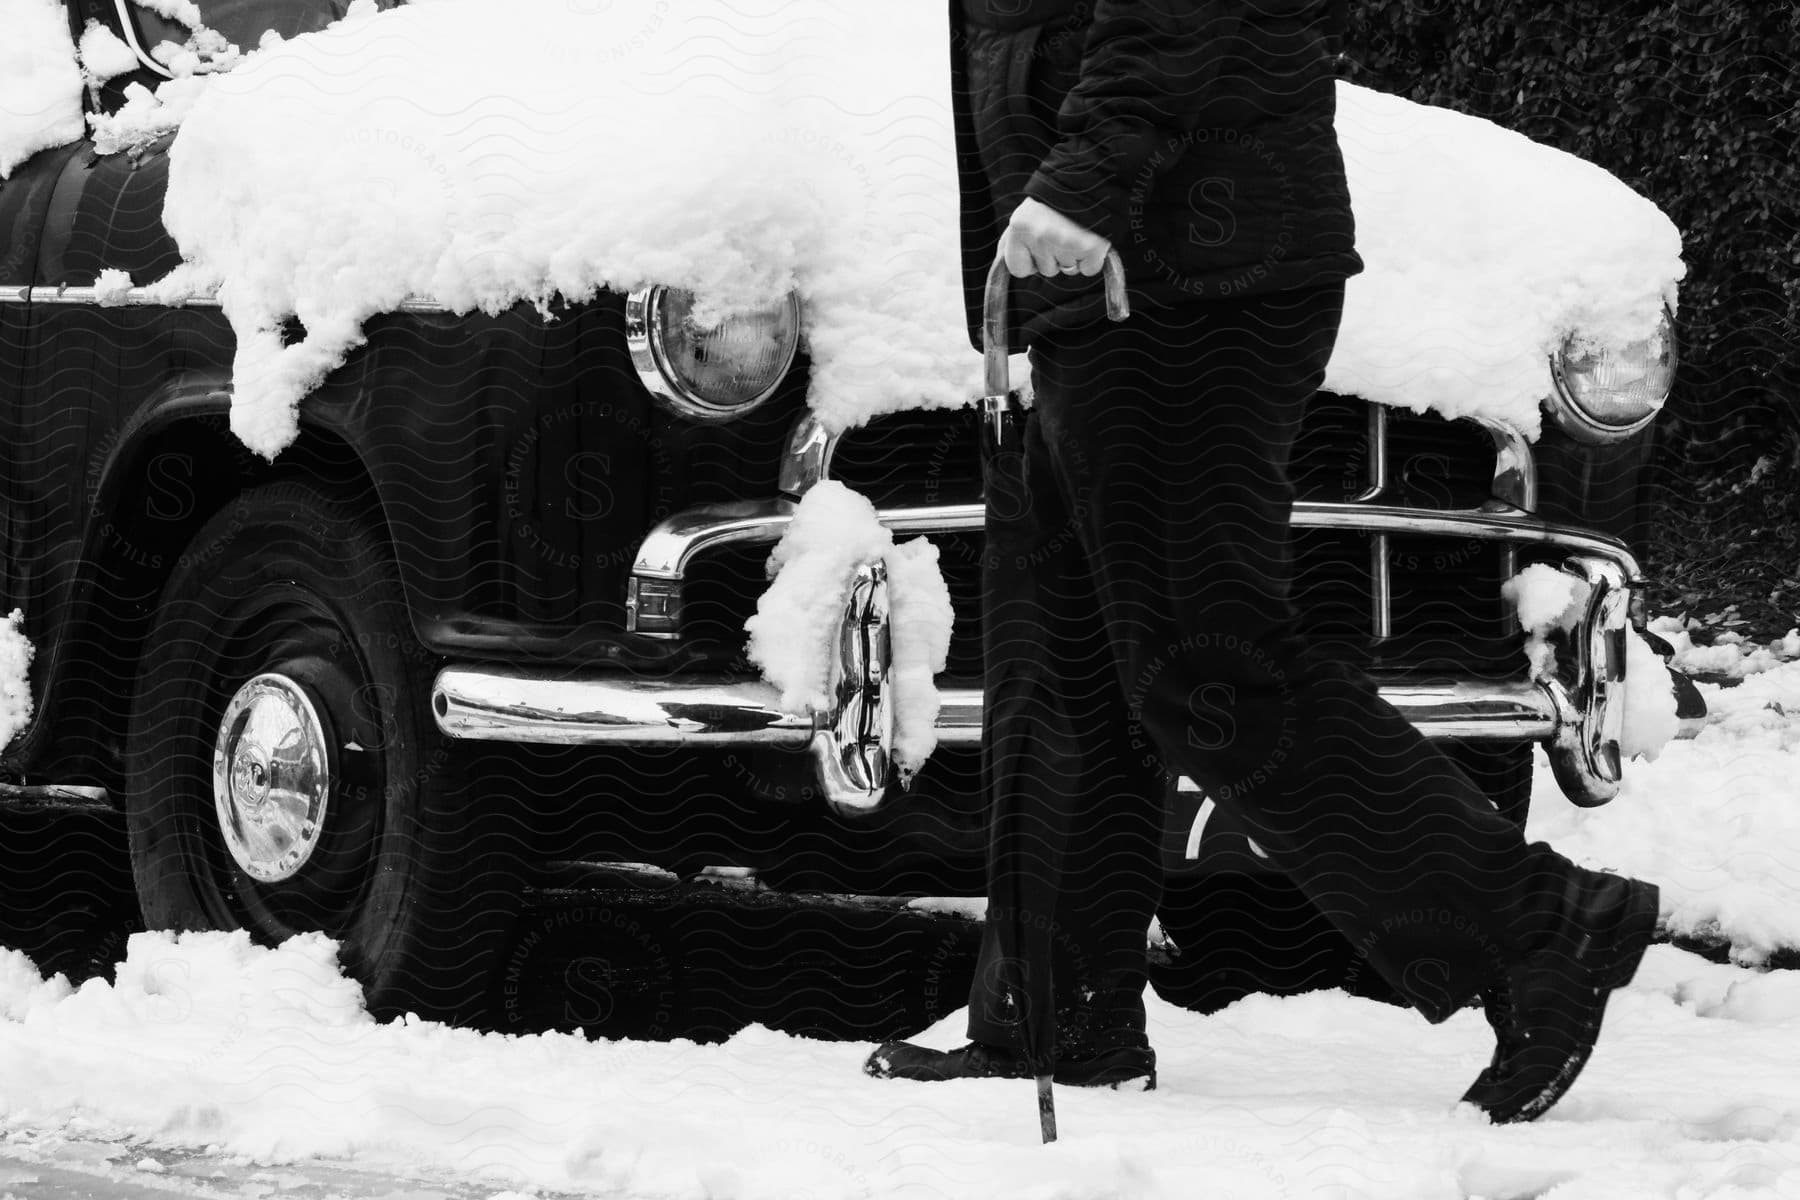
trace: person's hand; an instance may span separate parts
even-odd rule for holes
[[[1036,199],[1026,198],[1015,210],[999,241],[998,252],[1013,277],[1025,277],[1035,274],[1092,276],[1101,272],[1110,244],[1107,239],[1086,229]]]

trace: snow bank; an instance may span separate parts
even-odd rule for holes
[[[1695,739],[1669,743],[1653,764],[1634,763],[1625,773],[1620,796],[1604,807],[1583,810],[1564,799],[1540,753],[1527,835],[1547,840],[1574,859],[1646,878],[1662,886],[1665,924],[1679,933],[1727,939],[1745,961],[1757,961],[1778,948],[1800,947],[1800,773],[1794,769],[1800,746],[1800,663],[1788,663],[1729,687],[1698,684],[1709,710],[1706,726]]]
[[[22,610],[15,609],[0,624],[0,749],[4,748],[15,734],[28,724],[33,710],[28,671],[35,649],[24,635]]]
[[[0,119],[0,179],[7,178],[18,164],[41,150],[63,145],[83,136],[82,80],[65,10],[60,0],[0,0]]]
[[[935,548],[924,536],[897,547],[866,498],[836,481],[820,481],[804,495],[768,562],[773,579],[746,624],[748,657],[779,690],[782,710],[799,714],[831,712],[836,702],[830,687],[840,622],[856,567],[881,560],[887,568],[893,672],[887,677],[894,720],[893,754],[903,780],[911,778],[936,746],[935,722],[941,703],[933,678],[946,664],[954,614]]]
[[[1652,947],[1636,983],[1610,1002],[1605,1035],[1581,1081],[1545,1121],[1497,1128],[1454,1101],[1491,1054],[1493,1037],[1476,1009],[1430,1027],[1407,1011],[1333,992],[1247,999],[1205,1019],[1147,996],[1149,1033],[1159,1052],[1159,1090],[1142,1094],[1059,1087],[1060,1143],[1040,1146],[1030,1084],[1011,1079],[928,1086],[866,1078],[859,1069],[868,1044],[813,1041],[752,1026],[720,1045],[589,1040],[577,1034],[484,1035],[418,1022],[377,1025],[338,1003],[355,991],[333,976],[319,944],[303,939],[272,951],[219,934],[133,937],[117,985],[44,983],[17,952],[0,951],[0,1117],[7,1163],[75,1161],[101,1143],[133,1195],[132,1164],[197,1195],[348,1194],[307,1159],[331,1157],[355,1166],[359,1195],[438,1195],[433,1178],[523,1193],[770,1200],[983,1197],[989,1200],[1140,1200],[1200,1196],[1263,1200],[1366,1196],[1405,1200],[1474,1196],[1637,1197],[1791,1195],[1800,1185],[1800,1029],[1792,980],[1709,964],[1667,947]],[[966,1016],[956,1011],[920,1036],[928,1045],[959,1045]]]
[[[1675,307],[1677,281],[1684,276],[1679,232],[1661,210],[1604,169],[1487,121],[1339,82],[1337,127],[1355,213],[1357,246],[1367,269],[1348,283],[1342,329],[1324,384],[1329,389],[1419,411],[1496,419],[1535,436],[1540,427],[1539,401],[1552,390],[1546,362],[1572,332],[1615,348],[1652,336],[1663,302]]]
[[[1800,627],[1792,628],[1782,637],[1770,640],[1766,645],[1759,645],[1734,632],[1720,633],[1711,645],[1695,645],[1690,631],[1705,628],[1704,623],[1665,616],[1652,619],[1648,628],[1663,638],[1675,652],[1670,666],[1689,674],[1722,676],[1738,678],[1767,671],[1800,658]]]

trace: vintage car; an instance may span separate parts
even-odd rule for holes
[[[718,864],[750,869],[771,888],[891,895],[980,895],[983,863],[977,579],[983,524],[976,409],[902,412],[834,433],[808,408],[797,300],[767,315],[784,353],[753,364],[687,318],[693,297],[673,287],[603,295],[544,320],[529,307],[459,314],[420,298],[368,323],[366,342],[306,398],[297,439],[270,462],[229,431],[234,336],[214,299],[157,304],[146,287],[182,261],[161,217],[174,133],[110,155],[83,139],[29,156],[0,187],[0,612],[22,609],[36,712],[0,756],[8,797],[77,796],[124,811],[142,914],[152,928],[246,928],[265,941],[317,929],[338,939],[374,1010],[466,1018],[478,1011],[520,891],[572,862],[650,863],[684,875]],[[1595,805],[1617,792],[1625,644],[1641,572],[1628,544],[1655,403],[1593,402],[1619,355],[1571,352],[1542,363],[1548,427],[1536,442],[1506,426],[1322,393],[1312,407],[1293,460],[1298,594],[1312,636],[1377,675],[1385,695],[1523,821],[1538,744],[1568,797]],[[765,562],[801,495],[830,478],[870,497],[889,527],[932,537],[959,614],[941,686],[940,748],[907,790],[889,784],[882,587],[866,578],[846,606],[834,714],[785,714],[745,658],[744,626],[766,584]],[[1324,928],[1201,796],[1171,796],[1164,927],[1200,974],[1207,923],[1280,913],[1263,942],[1274,957]],[[1532,678],[1502,585],[1530,563],[1546,563],[1590,585],[1586,607],[1561,639],[1560,673]],[[90,111],[110,112],[167,72],[144,50],[185,31],[134,2],[66,0],[72,35],[96,21],[134,49],[140,65],[87,90]],[[327,0],[240,0],[208,17],[238,46],[324,27],[344,8]],[[1654,361],[1624,364],[1667,383],[1674,349],[1666,338]],[[123,270],[138,287],[107,287],[101,272]]]

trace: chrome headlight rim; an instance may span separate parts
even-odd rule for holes
[[[1660,400],[1634,421],[1622,425],[1600,419],[1583,407],[1568,380],[1568,350],[1572,335],[1557,353],[1551,355],[1549,362],[1554,391],[1546,408],[1556,426],[1575,440],[1591,445],[1610,445],[1626,440],[1651,425],[1661,412],[1670,392],[1666,389]],[[1680,359],[1672,310],[1664,304],[1657,331],[1667,348],[1671,384]]]
[[[784,360],[772,374],[768,385],[747,399],[734,403],[721,403],[698,393],[683,379],[670,360],[665,342],[663,305],[668,296],[689,291],[665,285],[654,285],[627,293],[625,308],[626,343],[641,385],[661,405],[680,416],[703,423],[724,423],[744,417],[769,401],[778,392],[797,359],[801,311],[798,295],[791,291],[777,303],[786,307],[795,333]]]

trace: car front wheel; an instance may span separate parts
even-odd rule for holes
[[[373,521],[309,482],[276,482],[243,494],[201,528],[165,586],[143,658],[126,733],[127,819],[134,876],[146,923],[153,930],[245,930],[267,945],[313,930],[339,940],[342,966],[363,984],[369,1010],[381,1017],[407,1012],[452,1021],[474,1020],[518,900],[517,872],[508,869],[501,814],[462,747],[438,734],[427,708],[434,662],[413,637],[396,567]]]

